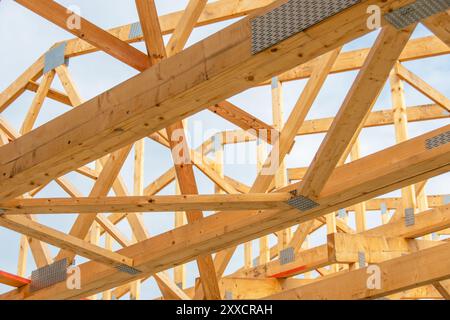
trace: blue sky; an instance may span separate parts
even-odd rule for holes
[[[2,0],[0,4],[0,89],[1,92],[55,42],[73,38],[70,34],[57,27],[11,0]],[[71,59],[69,68],[83,98],[87,100],[135,75],[134,70],[104,53],[96,53]],[[137,21],[138,19],[133,0],[89,0],[71,1],[57,1],[65,6],[76,5],[80,7],[83,17],[103,28],[109,28]],[[350,72],[330,76],[308,116],[308,119],[333,116],[340,106],[357,73]],[[450,68],[450,57],[444,56],[419,61],[407,62],[405,66],[450,98],[449,72]],[[266,86],[252,89],[231,98],[232,102],[268,123],[272,122],[270,88]],[[150,183],[171,166],[171,158],[167,149],[147,140],[145,148],[145,184]],[[394,128],[390,126],[376,128],[366,129],[361,133],[362,155],[367,155],[395,144]],[[308,166],[324,135],[319,134],[296,138],[297,143],[286,161],[288,167]],[[17,257],[20,236],[0,227],[0,269],[16,273]],[[191,137],[195,126],[200,126],[203,132],[219,131],[237,128],[224,120],[205,111],[191,117],[189,129]],[[1,115],[18,130],[34,95],[33,94],[26,92]],[[145,215],[145,222],[152,236],[173,228],[173,215],[169,213]],[[246,164],[225,165],[225,173],[250,185],[257,174],[253,160]],[[284,83],[285,115],[286,119],[305,84],[304,80]],[[36,127],[69,110],[67,107],[47,99],[37,120]],[[38,217],[41,222],[63,231],[68,231],[74,219],[74,215]],[[409,124],[410,137],[416,136],[449,123],[448,119]],[[195,29],[187,45],[198,41],[235,21],[234,20]],[[448,194],[449,173],[431,180],[426,189],[429,194]],[[183,9],[187,0],[156,0],[159,15]],[[407,106],[431,103],[428,99],[405,84]],[[83,194],[88,195],[93,182],[76,174],[68,174],[69,178]],[[344,51],[370,46],[376,37],[375,32],[344,46]],[[153,298],[160,295],[152,278],[143,285],[142,298]],[[374,109],[389,109],[391,105],[389,86],[385,87]],[[129,190],[132,190],[132,153],[121,171]],[[65,193],[53,183],[40,193],[39,197],[67,197]],[[214,189],[212,183],[200,173],[196,172],[200,193],[212,193]],[[241,246],[230,264],[229,271],[241,266],[242,260]],[[197,272],[195,263],[188,263],[188,286],[192,285]],[[244,145],[226,146],[226,155],[244,152]],[[324,230],[320,230],[310,241],[315,245],[325,242]],[[371,211],[368,215],[369,226],[374,226],[380,222],[379,214]],[[413,37],[421,37],[431,34],[420,25]],[[28,272],[34,271],[35,267],[30,254],[28,261]],[[170,194],[174,192],[174,186],[170,185],[160,194]],[[129,235],[129,227],[123,222],[119,227]],[[52,87],[62,90],[59,80],[55,80]],[[5,286],[0,286],[0,293],[8,290]],[[249,152],[253,154],[254,144],[250,144]],[[137,48],[144,50],[143,44],[136,44]],[[195,148],[200,141],[193,138]],[[350,224],[354,225],[354,219],[350,215]],[[254,252],[259,251],[255,241]],[[57,249],[52,247],[52,252],[56,253]],[[398,196],[399,192],[390,194]],[[78,262],[84,261],[81,257]]]

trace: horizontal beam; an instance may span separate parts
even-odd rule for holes
[[[266,194],[262,193],[260,194],[225,194],[203,195],[177,195],[143,196],[100,197],[64,198],[50,198],[16,199],[5,202],[0,204],[0,209],[4,210],[3,215],[34,214],[71,213],[112,212],[166,212],[196,210],[209,211],[232,210],[256,210],[279,209],[288,209],[289,207],[286,202],[292,198],[292,194],[288,193],[278,193]]]

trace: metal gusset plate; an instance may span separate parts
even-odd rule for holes
[[[260,16],[256,17],[251,20],[252,39],[252,54],[256,54],[300,32],[305,30],[314,25],[360,2],[360,0],[289,0],[288,2]]]
[[[66,281],[67,275],[68,260],[65,258],[43,267],[32,271],[31,278],[30,291],[34,292],[41,289],[49,287],[59,282]]]
[[[450,131],[446,131],[448,132],[445,132],[436,136],[426,140],[426,148],[431,150],[432,149],[439,147],[450,142]]]
[[[44,68],[43,73],[45,74],[50,71],[55,69],[57,67],[64,64],[68,65],[68,59],[65,58],[65,56],[66,42],[64,42],[46,52],[44,59]]]
[[[443,12],[450,9],[450,0],[418,0],[416,2],[393,11],[389,13],[384,16],[386,20],[398,29],[402,29],[440,12]]]

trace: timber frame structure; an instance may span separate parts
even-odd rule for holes
[[[407,11],[424,4],[422,0],[346,0],[320,1],[334,8],[319,7],[314,21],[306,25],[300,11],[289,20],[277,19],[277,15],[313,5],[308,0],[190,0],[185,10],[158,17],[154,0],[135,0],[140,22],[105,31],[51,0],[15,0],[20,4],[77,37],[54,45],[0,94],[0,114],[27,90],[36,93],[20,131],[0,117],[0,226],[22,233],[17,275],[0,272],[0,282],[13,287],[1,299],[118,299],[129,294],[131,299],[138,299],[141,285],[150,277],[154,277],[164,299],[371,299],[385,297],[392,299],[450,299],[450,243],[445,240],[450,231],[449,195],[426,195],[426,181],[450,170],[450,124],[409,139],[407,123],[449,118],[450,100],[406,67],[403,62],[450,54],[450,0],[429,1],[435,10],[412,20]],[[82,101],[65,61],[101,50],[139,71],[138,75],[90,100]],[[305,120],[328,75],[357,70],[357,76],[335,118]],[[258,140],[257,177],[251,187],[223,173],[224,145]],[[187,145],[183,121],[205,108],[237,126],[238,130],[218,133],[193,150]],[[266,123],[225,99],[256,86],[271,86],[274,124]],[[53,268],[56,261],[71,264],[78,255],[88,260],[80,265],[80,289],[69,289],[65,280],[27,278],[26,261],[30,250],[38,269]],[[173,151],[174,166],[156,180],[144,187],[144,140],[151,140]],[[309,167],[287,168],[283,160],[290,152],[297,136],[321,133],[326,135]],[[361,158],[358,134],[366,127],[394,125],[397,144]],[[343,52],[342,46],[370,32],[368,8],[375,6],[381,11],[380,31],[372,47]],[[282,121],[282,83],[305,78],[307,83],[287,120]],[[143,215],[153,212],[175,212],[174,229],[152,237],[143,223]],[[188,48],[184,48],[193,28],[239,17],[243,18]],[[45,99],[51,99],[74,108],[35,129],[35,122]],[[36,215],[79,214],[68,234],[39,223]],[[434,104],[415,106],[405,106],[404,82],[426,95]],[[65,175],[73,171],[95,181],[92,189],[85,198]],[[134,147],[134,189],[130,193],[120,174],[121,168]],[[215,184],[215,194],[199,194],[194,174],[194,166]],[[371,111],[386,83],[391,87],[392,107],[381,111]],[[54,181],[68,194],[67,198],[39,198],[38,193]],[[240,269],[224,274],[237,246],[244,244],[244,261]],[[195,260],[200,272],[194,286],[187,289],[185,264]],[[323,227],[328,232],[324,245],[308,247],[308,237]],[[415,39],[409,39],[419,22],[434,35]],[[177,194],[164,196],[157,193],[176,180]],[[380,214],[380,225],[368,229],[366,215]],[[125,220],[133,231],[131,240],[116,225]],[[67,18],[79,19],[81,28],[67,28]],[[47,254],[48,243],[61,249],[54,258]],[[180,144],[185,163],[177,163],[175,151]],[[51,88],[56,75],[66,92]],[[348,212],[355,214],[356,230],[348,225]],[[269,174],[262,173],[276,161],[280,168]],[[131,45],[136,42],[145,42],[146,54]],[[379,197],[401,189],[401,197]],[[277,244],[270,247],[269,235],[276,234]],[[263,147],[272,144],[272,151],[265,157]],[[171,35],[165,46],[162,35]],[[378,269],[380,278],[370,282]],[[258,242],[259,252],[255,253],[253,243]],[[113,244],[123,248],[113,252]],[[204,217],[205,210],[215,212]]]

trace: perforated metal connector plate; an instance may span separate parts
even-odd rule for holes
[[[387,207],[386,203],[382,202],[380,205],[380,211],[382,215],[386,214],[388,213],[387,208]]]
[[[346,217],[347,213],[345,209],[339,209],[338,212],[338,217],[342,219],[344,219]]]
[[[41,289],[49,287],[55,284],[67,280],[67,275],[68,259],[62,259],[51,264],[38,269],[32,271],[31,278],[30,291],[34,292]]]
[[[295,256],[294,249],[293,247],[289,247],[280,251],[280,260],[279,260],[281,265],[287,264],[294,261]]]
[[[45,74],[50,71],[55,69],[57,67],[64,64],[68,64],[68,59],[65,59],[65,56],[66,42],[64,42],[46,52],[44,60],[44,68],[43,73]]]
[[[446,131],[448,132],[445,132],[436,136],[426,140],[426,148],[430,150],[441,146],[450,142],[450,131]]]
[[[415,223],[415,218],[414,209],[412,208],[406,208],[405,211],[405,225],[408,226],[413,226]]]
[[[301,211],[307,211],[319,206],[319,204],[308,198],[303,196],[297,196],[297,193],[298,192],[294,191],[290,193],[294,196],[293,198],[288,200],[287,204]]]
[[[225,297],[224,295],[225,300],[233,300],[233,293],[230,291],[225,291]]]
[[[115,268],[121,272],[127,273],[131,275],[136,275],[142,273],[141,271],[132,267],[128,266],[124,264],[122,265],[116,266]]]
[[[358,252],[358,260],[359,268],[364,268],[366,265],[366,257],[364,252]]]
[[[263,15],[256,17],[251,20],[252,37],[252,54],[256,54],[298,33],[303,31],[312,26],[360,2],[360,0],[289,0],[288,2]]]
[[[417,0],[416,2],[398,9],[386,14],[385,17],[386,20],[398,29],[402,29],[421,20],[443,11],[450,9],[450,0]]]
[[[131,39],[139,38],[143,36],[142,26],[141,26],[140,22],[136,22],[132,24],[131,23],[130,30],[128,38]]]
[[[212,152],[217,152],[215,151],[221,150],[222,146],[222,136],[220,134],[216,134],[211,137]]]

